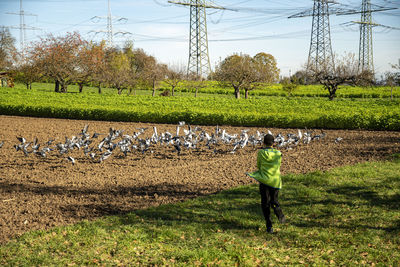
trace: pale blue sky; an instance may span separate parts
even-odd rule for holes
[[[208,9],[207,13],[210,61],[213,68],[219,60],[233,53],[245,53],[252,56],[259,52],[271,53],[276,59],[282,75],[286,76],[300,69],[307,60],[310,41],[312,17],[287,19],[288,16],[313,8],[313,0],[289,0],[285,1],[273,0],[214,0],[214,4],[240,10],[235,12]],[[189,16],[189,8],[170,4],[165,0],[110,0],[112,16],[127,18],[126,22],[113,22],[114,32],[121,31],[133,34],[114,37],[114,43],[121,46],[126,39],[133,40],[135,47],[142,48],[161,62],[172,65],[186,65],[188,60]],[[106,30],[107,19],[91,19],[96,16],[107,17],[107,0],[64,1],[60,0],[23,0],[23,8],[26,14],[33,14],[38,16],[25,16],[25,24],[40,30],[26,30],[27,42],[34,41],[47,34],[62,35],[68,32],[77,31],[88,40],[107,39],[105,34],[94,35],[93,31]],[[375,69],[378,75],[392,69],[389,63],[398,63],[400,56],[400,30],[392,30],[376,27],[373,32],[374,42],[374,57]],[[332,45],[334,52],[339,55],[353,51],[358,57],[359,31],[357,26],[345,27],[343,23],[360,20],[360,14],[344,16],[330,15]],[[0,25],[9,26],[19,26],[19,16],[6,13],[19,13],[20,0],[0,0]],[[400,9],[391,11],[373,13],[373,20],[377,23],[400,28]],[[400,0],[371,0],[374,5],[400,8]],[[360,8],[362,0],[337,0],[351,8]],[[10,29],[18,44],[20,34],[18,29]]]

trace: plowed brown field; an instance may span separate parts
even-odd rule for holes
[[[109,128],[122,129],[127,133],[133,133],[139,127],[152,127],[152,124],[87,121],[0,116],[0,139],[4,144],[0,151],[0,243],[33,229],[44,229],[58,225],[70,224],[85,219],[92,219],[103,215],[116,214],[214,193],[239,185],[255,183],[244,174],[255,169],[257,147],[247,147],[234,154],[210,150],[203,148],[198,151],[183,150],[180,156],[171,147],[157,148],[152,154],[149,150],[144,154],[137,152],[124,157],[120,155],[114,156],[101,163],[90,162],[81,151],[76,150],[70,154],[78,162],[74,165],[68,161],[66,156],[58,156],[55,152],[46,158],[41,158],[34,155],[25,156],[21,151],[17,152],[13,146],[19,143],[16,136],[22,136],[31,142],[36,137],[43,143],[50,139],[63,143],[65,136],[70,137],[79,133],[85,124],[89,124],[89,132],[108,133]],[[291,150],[283,150],[282,173],[304,173],[316,170],[327,170],[334,167],[352,164],[359,162],[384,159],[393,154],[400,152],[400,132],[387,132],[326,130],[326,139],[306,145],[300,145]],[[159,132],[175,132],[176,125],[157,125]],[[268,129],[275,133],[297,133],[296,129]],[[239,133],[245,128],[222,126],[229,133]],[[254,128],[246,127],[252,135],[258,130],[266,132],[268,128]],[[208,132],[213,132],[215,127],[201,126]],[[339,136],[344,140],[337,144],[333,141]]]

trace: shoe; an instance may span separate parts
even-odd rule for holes
[[[267,233],[268,233],[272,234],[273,232],[273,228],[272,227],[268,227],[267,229]]]

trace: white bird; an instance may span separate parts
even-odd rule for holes
[[[299,130],[298,131],[298,136],[299,140],[301,140],[303,136],[302,132]]]
[[[71,161],[72,164],[75,165],[75,159],[73,157],[69,156],[66,158],[70,161]]]
[[[344,139],[340,137],[339,137],[335,139],[335,142],[336,144],[342,141]]]

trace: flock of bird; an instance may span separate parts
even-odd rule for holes
[[[233,153],[248,146],[256,147],[262,145],[263,139],[266,134],[274,134],[268,130],[267,133],[257,131],[254,135],[249,134],[249,130],[242,130],[240,134],[229,134],[226,130],[216,126],[214,133],[208,133],[200,127],[193,127],[183,122],[179,122],[175,133],[165,132],[159,133],[156,126],[153,127],[151,136],[145,137],[148,128],[138,128],[130,135],[121,130],[117,130],[110,128],[108,133],[104,134],[97,133],[89,134],[87,124],[77,135],[70,138],[66,137],[64,142],[55,142],[54,138],[43,143],[39,143],[37,137],[30,143],[23,137],[17,137],[19,143],[13,146],[17,152],[22,152],[25,156],[34,155],[40,158],[46,158],[50,153],[54,153],[67,159],[74,165],[77,161],[70,155],[70,151],[77,150],[83,151],[84,155],[93,161],[101,163],[109,158],[113,155],[119,154],[127,157],[129,153],[153,153],[157,146],[164,147],[169,147],[179,155],[183,149],[188,150],[204,148],[217,152],[217,147],[222,144],[229,148],[226,152]],[[290,133],[286,135],[279,134],[275,135],[275,141],[277,149],[291,149],[300,144],[308,144],[316,140],[320,140],[326,138],[326,133],[322,131],[318,134],[306,129],[305,131],[298,130],[296,134]],[[339,137],[334,141],[337,143],[343,139]],[[0,142],[0,148],[3,146],[4,142]]]

